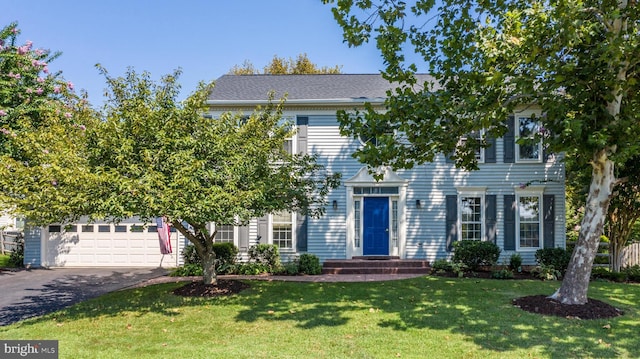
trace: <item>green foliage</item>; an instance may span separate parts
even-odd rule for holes
[[[216,256],[216,263],[215,268],[217,273],[222,274],[228,274],[236,269],[233,267],[235,266],[238,253],[238,248],[232,243],[225,242],[227,243],[215,243],[211,246]],[[199,267],[199,271],[201,274],[191,274],[194,275],[202,275],[202,260],[198,254],[195,246],[191,244],[184,247],[182,251],[185,267]],[[191,268],[187,272],[193,272]]]
[[[236,266],[236,270],[237,274],[244,275],[256,275],[268,273],[272,273],[272,268],[266,264],[257,262],[250,262],[246,263],[241,263]]]
[[[627,276],[627,280],[633,282],[640,283],[640,265],[636,265],[632,266],[623,268],[622,272]]]
[[[298,260],[299,266],[299,272],[303,274],[312,275],[317,275],[322,273],[322,266],[318,257],[313,254],[305,253],[301,254]]]
[[[515,253],[511,255],[509,264],[509,268],[513,271],[519,271],[521,270],[522,262],[522,258],[520,254],[519,253]]]
[[[276,273],[278,274],[291,275],[296,275],[300,273],[299,261],[297,259],[295,260],[289,261],[282,264],[282,268],[281,273]]]
[[[513,271],[506,269],[502,269],[500,270],[492,271],[491,276],[492,278],[497,279],[513,279],[514,275]]]
[[[248,253],[249,251],[250,262],[251,262],[263,265],[266,269],[266,272],[272,273],[276,272],[281,265],[281,261],[278,246],[271,244],[265,244],[261,243],[250,247]]]
[[[477,270],[480,266],[485,265],[490,266],[496,264],[500,254],[500,248],[495,243],[487,241],[479,241],[465,240],[463,241],[458,241],[454,243],[454,251],[453,262],[463,262],[470,270]]]
[[[339,74],[341,66],[327,67],[320,67],[311,62],[306,53],[302,54],[299,54],[296,59],[291,58],[287,59],[274,56],[270,64],[264,67],[262,74],[286,75],[287,74]],[[247,60],[240,66],[236,65],[230,70],[229,74],[240,75],[250,75],[262,73],[249,61]]]
[[[73,84],[63,79],[60,73],[49,73],[49,66],[60,54],[36,47],[29,40],[23,44],[18,42],[19,31],[16,22],[0,29],[0,186],[0,206],[5,209],[11,208],[15,215],[27,217],[30,223],[35,225],[74,220],[92,211],[91,189],[96,180],[87,163],[85,153],[86,130],[97,118],[84,97],[75,93]]]
[[[543,266],[551,266],[556,269],[563,273],[565,272],[568,266],[569,262],[571,258],[571,253],[563,248],[544,248],[536,250],[535,256],[537,263]]]
[[[210,262],[215,234],[209,231],[208,223],[240,225],[269,213],[286,210],[317,217],[324,213],[327,193],[340,183],[340,174],[328,174],[312,155],[287,153],[283,144],[296,133],[291,123],[282,122],[282,101],[277,104],[271,103],[258,109],[247,118],[238,113],[227,113],[213,120],[207,115],[206,99],[214,84],[202,84],[184,101],[178,101],[180,70],[165,76],[158,82],[153,81],[149,73],[138,73],[131,69],[122,77],[111,77],[103,67],[98,66],[108,84],[107,101],[101,113],[102,119],[87,135],[89,161],[94,171],[100,174],[100,184],[94,188],[92,201],[96,215],[118,220],[136,216],[147,222],[161,214],[197,248],[203,262]],[[203,263],[204,281],[210,283],[215,275],[215,268]]]
[[[555,269],[553,265],[547,265],[543,264],[538,266],[537,266],[532,270],[532,274],[537,277],[543,280],[556,280],[561,279],[562,275],[561,271]]]
[[[9,266],[19,268],[24,267],[24,238],[21,234],[16,240],[16,247],[14,251],[10,253],[8,261]]]
[[[431,265],[431,266],[434,271],[439,273],[451,271],[452,270],[451,265],[451,263],[446,259],[436,259]]]
[[[451,271],[457,275],[459,277],[463,277],[466,270],[470,269],[468,268],[470,267],[465,264],[466,263],[453,261],[450,265]]]
[[[203,276],[203,268],[201,263],[185,263],[183,266],[177,267],[171,270],[169,275],[175,277],[198,276]]]
[[[616,282],[631,282],[640,283],[640,265],[633,266],[624,268],[619,272],[612,271],[607,268],[603,267],[595,267],[592,269],[591,276],[592,279],[602,279],[611,281]]]

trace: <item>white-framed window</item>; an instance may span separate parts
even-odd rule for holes
[[[356,199],[355,201],[354,199],[354,227],[355,231],[354,238],[354,244],[357,249],[361,246],[361,201],[360,199]]]
[[[541,128],[540,123],[534,116],[516,116],[516,158],[517,162],[542,162],[542,140],[535,137],[539,134]],[[519,143],[523,141],[526,143]]]
[[[298,136],[295,133],[293,136],[286,139],[283,146],[284,146],[285,151],[289,154],[295,154],[297,150],[296,145],[297,141],[296,137]],[[295,119],[294,117],[282,117],[277,125],[281,126],[285,124],[287,124],[293,129],[295,129],[296,124]]]
[[[516,194],[517,211],[516,220],[517,250],[536,250],[542,248],[543,242],[542,238],[543,228],[542,229],[543,222],[541,216],[542,194],[531,191],[529,192],[521,192]]]
[[[282,250],[295,250],[295,233],[294,229],[295,217],[295,213],[281,211],[271,215],[271,236],[272,244],[277,245]]]
[[[486,239],[485,234],[485,196],[486,188],[458,188],[458,233],[460,233],[460,240],[477,240],[481,241]]]
[[[215,243],[235,243],[235,239],[237,236],[237,227],[233,225],[226,225],[216,225],[215,227],[217,231],[215,238]]]
[[[460,139],[460,144],[465,145],[469,138],[474,138],[479,144],[483,140],[484,136],[484,130],[474,131],[468,134]],[[479,145],[474,148],[475,156],[476,160],[480,163],[484,163],[484,157],[485,149]]]

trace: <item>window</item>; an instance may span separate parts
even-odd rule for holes
[[[399,192],[399,188],[397,187],[354,187],[352,192],[356,195],[360,195],[365,194],[367,195],[372,194],[396,194],[396,196]]]
[[[114,232],[119,233],[126,233],[127,231],[127,226],[125,225],[116,225],[114,229]]]
[[[112,230],[111,229],[110,225],[99,225],[98,228],[98,232],[103,233],[108,233]]]
[[[460,196],[460,224],[461,228],[460,232],[461,236],[461,240],[483,240],[483,225],[482,197],[478,196]]]
[[[391,237],[394,248],[398,246],[398,203],[397,199],[392,201],[391,226]]]
[[[523,194],[518,196],[517,202],[518,206],[518,244],[520,249],[537,249],[541,248],[541,228],[540,211],[541,197],[538,195]]]
[[[61,226],[59,225],[50,225],[48,229],[49,232],[52,233],[60,233],[61,231]]]
[[[235,233],[235,226],[231,225],[216,225],[217,232],[215,238],[215,242],[220,243],[234,243]]]
[[[81,231],[84,232],[94,232],[94,226],[92,225],[84,225],[81,227]]]
[[[272,243],[277,246],[281,249],[293,249],[293,217],[292,213],[288,212],[279,212],[272,215]]]
[[[474,131],[466,136],[461,138],[460,143],[463,147],[469,139],[472,138],[474,142],[478,144],[474,148],[475,156],[476,160],[480,163],[484,163],[484,148],[480,146],[482,140],[484,135],[483,131]]]
[[[517,117],[516,130],[518,139],[516,149],[517,160],[523,162],[539,162],[542,158],[542,145],[540,139],[536,139],[536,135],[540,132],[540,123],[532,117]]]

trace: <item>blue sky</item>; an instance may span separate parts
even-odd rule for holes
[[[235,65],[240,65],[247,59],[260,69],[271,61],[274,55],[287,58],[306,52],[311,61],[321,66],[342,65],[343,73],[377,73],[382,67],[382,60],[373,45],[357,48],[350,48],[342,42],[342,32],[334,20],[329,6],[321,4],[321,0],[124,0],[99,1],[86,0],[1,0],[0,27],[17,20],[21,32],[20,42],[33,41],[34,46],[62,52],[61,56],[49,66],[51,70],[62,70],[64,78],[74,83],[78,89],[85,89],[94,105],[102,104],[105,81],[93,65],[100,63],[114,76],[122,75],[129,66],[138,71],[148,70],[155,79],[180,67],[183,71],[180,82],[184,96],[193,91],[199,81],[214,80],[227,72]]]

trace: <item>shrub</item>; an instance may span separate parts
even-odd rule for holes
[[[438,273],[447,272],[452,270],[451,264],[448,260],[444,259],[438,259],[433,262],[432,267],[434,271]]]
[[[238,248],[232,243],[227,242],[223,243],[213,243],[213,250],[216,255],[216,272],[220,274],[225,274],[229,273],[235,264],[238,253]]]
[[[622,271],[626,276],[628,281],[636,282],[640,282],[640,265],[637,265],[629,267],[625,267]]]
[[[236,270],[238,274],[245,275],[256,275],[260,274],[269,273],[270,271],[269,267],[266,264],[253,262],[247,263],[242,263],[236,266]]]
[[[513,271],[521,271],[522,262],[522,258],[520,254],[519,253],[515,253],[511,255],[509,264],[509,268]]]
[[[203,276],[203,269],[201,264],[197,263],[189,263],[179,267],[172,269],[169,275],[177,277],[190,276]]]
[[[544,248],[536,251],[535,255],[537,263],[543,266],[553,266],[554,269],[558,270],[563,274],[566,270],[568,266],[571,257],[571,253],[563,248]]]
[[[514,273],[510,270],[506,269],[502,269],[500,270],[494,271],[491,273],[491,277],[495,279],[513,279],[514,277]]]
[[[465,270],[469,269],[467,268],[469,267],[465,264],[461,262],[452,262],[451,265],[451,270],[459,277],[463,277],[464,275]]]
[[[298,260],[297,259],[292,261],[290,261],[282,264],[282,272],[277,274],[291,275],[291,276],[299,274],[300,272]]]
[[[8,261],[9,266],[14,267],[24,267],[24,237],[20,234],[16,239],[16,247],[14,251],[10,253]]]
[[[495,243],[487,241],[465,240],[454,242],[454,251],[453,262],[462,262],[469,268],[472,270],[477,270],[479,266],[484,265],[490,266],[496,264],[500,254],[500,248]]]
[[[321,274],[322,270],[322,266],[321,266],[319,258],[314,254],[305,253],[300,256],[298,262],[299,268],[299,272],[303,274],[314,275]]]
[[[272,244],[258,244],[249,248],[249,252],[250,262],[258,263],[264,265],[268,268],[267,272],[276,273],[278,268],[281,267],[280,257],[279,250],[277,246]]]
[[[543,280],[557,280],[561,277],[562,273],[551,265],[541,265],[536,267],[532,270],[532,274],[539,278]]]

